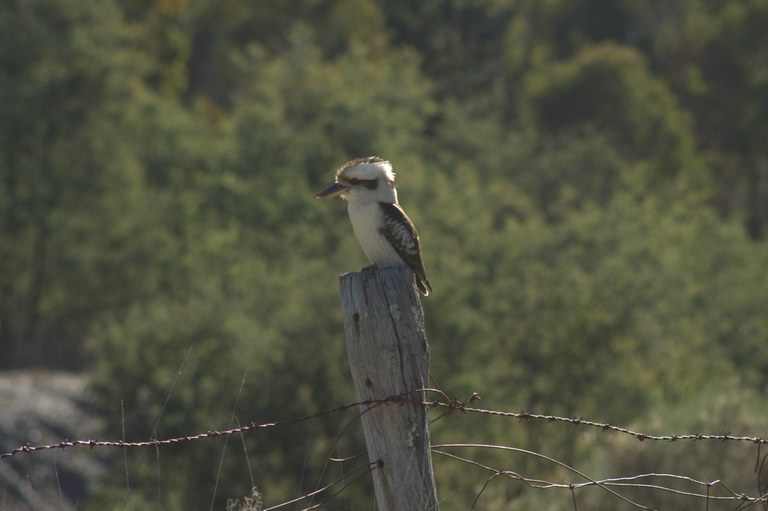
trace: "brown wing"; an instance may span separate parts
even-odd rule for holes
[[[394,248],[398,254],[417,277],[417,284],[421,292],[426,296],[432,292],[431,287],[427,279],[421,253],[419,236],[412,222],[398,204],[380,202],[385,224],[381,231]]]

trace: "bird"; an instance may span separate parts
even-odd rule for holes
[[[347,201],[349,215],[353,230],[365,254],[374,267],[409,267],[415,275],[417,285],[423,296],[428,296],[432,290],[426,274],[421,251],[420,239],[413,223],[398,203],[394,171],[390,162],[377,156],[370,156],[351,160],[340,167],[336,173],[335,182],[315,195],[315,199],[327,199],[339,197]]]

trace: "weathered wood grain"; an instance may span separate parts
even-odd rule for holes
[[[427,400],[423,389],[429,386],[429,349],[425,333],[423,311],[411,271],[405,268],[367,269],[340,276],[340,295],[343,312],[346,343],[352,376],[360,400],[374,400],[397,396],[403,396],[413,401],[361,408],[363,427],[370,461],[380,467],[372,472],[379,511],[438,510],[438,505],[431,460],[427,408],[419,403]]]

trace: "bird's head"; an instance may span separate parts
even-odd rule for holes
[[[337,171],[335,183],[315,195],[315,198],[327,198],[340,197],[350,202],[378,202],[397,203],[397,195],[395,187],[395,175],[389,162],[378,157],[373,156],[353,160],[346,163]]]

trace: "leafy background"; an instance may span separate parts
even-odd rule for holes
[[[709,1],[586,0],[389,2],[378,0],[99,0],[10,0],[0,6],[0,369],[51,368],[86,373],[105,437],[133,439],[182,435],[228,426],[234,408],[241,423],[304,415],[354,400],[344,349],[335,275],[366,265],[340,203],[319,203],[311,198],[347,159],[375,153],[394,162],[402,203],[419,228],[434,294],[424,301],[434,378],[451,395],[481,394],[484,407],[579,416],[669,433],[719,429],[766,436],[768,412],[759,399],[768,389],[768,282],[765,234],[768,215],[768,3],[763,0]],[[249,456],[228,454],[217,477],[220,443],[197,444],[163,451],[162,492],[153,463],[137,461],[131,497],[136,508],[191,509],[206,501],[222,509],[227,499],[250,494],[251,475],[269,503],[283,502],[315,483],[341,427],[331,421],[246,437]],[[639,470],[628,458],[652,469],[706,478],[724,472],[745,488],[754,486],[753,453],[678,455],[562,430],[469,417],[452,417],[433,424],[433,439],[518,445],[609,475]],[[486,479],[448,461],[434,460],[444,509],[466,509]],[[561,509],[571,496],[527,491],[519,484],[494,484],[483,493],[486,509]],[[87,506],[113,508],[126,499],[125,475],[117,470],[94,488]],[[546,478],[558,473],[533,459],[492,456],[488,461]],[[342,508],[371,508],[370,488],[364,482],[345,491]],[[350,431],[341,446],[347,454],[363,450],[359,432]],[[592,502],[619,510],[620,502]]]

